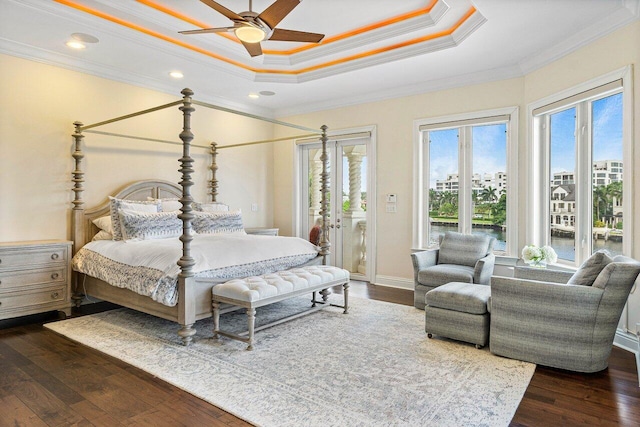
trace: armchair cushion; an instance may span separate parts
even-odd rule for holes
[[[451,282],[460,282],[473,283],[474,272],[474,268],[463,265],[449,264],[439,264],[420,271],[419,270],[417,279],[419,284],[432,287],[436,287]]]
[[[573,285],[592,286],[594,282],[600,273],[609,263],[613,262],[613,259],[604,252],[600,251],[596,252],[584,262],[568,281],[567,284]]]
[[[444,237],[440,245],[440,250],[438,264],[456,264],[474,267],[479,259],[483,258],[492,251],[494,239],[487,235],[467,235],[455,232],[446,232]]]

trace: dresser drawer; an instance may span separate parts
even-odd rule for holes
[[[45,288],[34,289],[29,291],[0,293],[0,314],[16,309],[21,310],[27,310],[31,307],[51,305],[58,306],[66,301],[66,287],[64,284]]]
[[[3,270],[21,267],[57,263],[66,265],[66,258],[67,250],[65,246],[48,246],[50,247],[30,248],[20,248],[20,250],[14,250],[6,249],[0,250],[0,269]]]
[[[50,283],[66,283],[67,267],[62,265],[60,266],[54,266],[46,268],[29,270],[5,271],[0,270],[0,292],[10,290],[17,288],[29,287],[29,285],[40,285]]]

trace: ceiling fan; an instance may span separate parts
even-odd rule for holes
[[[302,0],[277,0],[261,13],[258,14],[252,11],[252,0],[249,0],[249,11],[236,13],[226,8],[213,0],[199,0],[203,3],[232,20],[234,25],[230,27],[222,27],[196,30],[180,31],[181,34],[198,34],[222,32],[229,32],[233,31],[252,57],[263,55],[260,42],[266,40],[302,42],[319,43],[325,36],[321,34],[276,28],[277,24],[285,17],[299,4]]]

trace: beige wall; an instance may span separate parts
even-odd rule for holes
[[[0,241],[48,239],[67,239],[70,235],[71,180],[73,140],[73,122],[77,120],[90,124],[181,99],[179,92],[174,96],[10,56],[0,55],[0,89],[2,108],[0,121]],[[182,147],[105,136],[86,134],[84,168],[86,175],[84,198],[87,208],[99,203],[111,192],[135,180],[156,178],[178,183],[180,179],[178,159],[181,155]],[[271,163],[273,152],[270,144],[247,148],[235,148],[221,151],[218,157],[219,199],[242,211],[246,226],[271,226],[273,222],[272,192],[273,182]],[[222,145],[271,138],[273,130],[272,124],[198,107],[192,117],[192,130],[195,135],[194,144],[207,145],[213,140]],[[182,129],[182,118],[177,106],[163,111],[100,128],[96,130],[179,141],[178,135]],[[193,194],[196,200],[206,200],[210,158],[207,149],[192,149],[195,167]],[[257,203],[259,210],[251,213],[251,203]]]
[[[520,109],[519,137],[518,186],[519,248],[526,244],[525,225],[528,217],[526,207],[526,184],[529,161],[527,157],[526,109],[530,103],[631,64],[637,67],[640,62],[640,22],[636,22],[586,46],[573,53],[521,78],[442,91],[290,117],[283,119],[315,127],[326,123],[331,130],[366,125],[377,125],[377,147],[378,159],[376,168],[378,201],[377,210],[377,266],[376,277],[395,277],[410,285],[412,278],[412,269],[409,256],[412,240],[412,188],[413,184],[412,157],[412,123],[414,119],[435,117],[517,105]],[[280,229],[291,230],[292,214],[293,147],[283,143],[275,149],[275,220]],[[640,99],[640,82],[634,85],[634,127],[635,155],[631,165],[625,164],[625,171],[640,171]],[[634,222],[634,242],[640,242],[640,198],[635,198],[631,218],[625,218],[625,224]],[[640,290],[631,296],[629,326],[640,321]],[[383,195],[395,192],[398,196],[397,214],[385,213]],[[640,173],[636,172],[634,178],[634,189],[640,190]],[[640,260],[640,244],[635,244],[632,255]]]

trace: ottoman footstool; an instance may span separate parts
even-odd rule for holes
[[[433,334],[474,344],[480,349],[488,343],[490,320],[487,304],[490,297],[490,286],[477,284],[457,282],[450,282],[426,293],[425,320],[425,329],[430,339]]]

